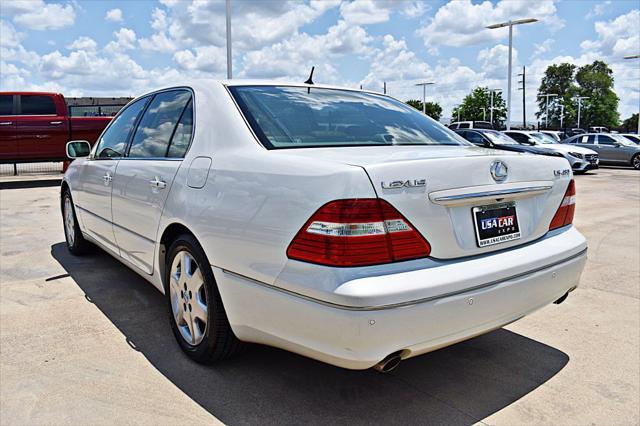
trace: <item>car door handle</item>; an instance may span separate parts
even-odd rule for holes
[[[10,122],[0,122],[0,125],[4,126],[7,125],[12,125],[13,123],[9,121]]]
[[[165,189],[167,185],[165,181],[161,180],[159,177],[155,176],[154,179],[149,181],[150,186],[154,188],[163,189]]]
[[[109,172],[107,172],[102,178],[105,185],[109,185],[113,179],[111,173]]]
[[[57,125],[62,124],[62,121],[51,121],[50,124],[53,125]]]

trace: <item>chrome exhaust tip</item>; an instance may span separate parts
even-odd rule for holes
[[[401,352],[396,352],[391,354],[386,357],[381,361],[374,366],[373,365],[373,369],[381,373],[388,373],[397,368],[400,363],[402,359],[401,356]]]

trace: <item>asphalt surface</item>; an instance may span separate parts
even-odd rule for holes
[[[66,251],[58,205],[57,177],[17,184],[1,177],[0,206],[0,424],[9,424],[320,424],[408,423],[413,424],[638,424],[640,420],[640,172],[628,169],[602,169],[576,178],[578,195],[575,224],[589,240],[589,260],[579,288],[561,305],[551,305],[503,329],[402,363],[392,374],[346,371],[273,348],[252,346],[235,359],[209,368],[192,363],[181,353],[170,331],[163,296],[144,280],[101,251],[79,259]]]

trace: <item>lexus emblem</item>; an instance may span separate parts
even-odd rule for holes
[[[494,161],[491,165],[490,170],[492,178],[497,182],[502,182],[507,179],[508,173],[508,169],[507,165],[500,161]]]

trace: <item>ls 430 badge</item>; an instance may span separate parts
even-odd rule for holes
[[[422,187],[426,187],[426,179],[415,179],[413,180],[398,180],[387,182],[382,181],[380,186],[384,189],[396,189],[403,188]]]

